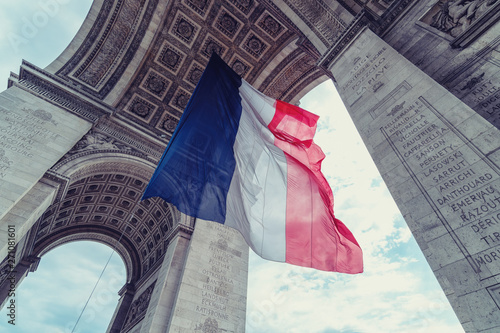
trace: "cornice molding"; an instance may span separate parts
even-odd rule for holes
[[[320,67],[326,70],[328,70],[330,66],[339,55],[343,51],[346,46],[350,44],[359,33],[367,27],[370,21],[366,16],[365,11],[361,11],[353,20],[350,24],[344,31],[337,41],[320,59],[317,64]]]
[[[107,114],[111,114],[115,111],[110,107],[100,102],[89,98],[80,92],[77,87],[61,80],[53,75],[25,61],[22,62],[18,82],[10,81],[10,85],[14,85],[52,104],[62,108],[84,119],[94,123],[102,116]]]

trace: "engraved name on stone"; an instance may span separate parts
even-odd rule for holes
[[[4,108],[0,114],[0,141],[2,144],[0,151],[0,178],[5,178],[9,170],[15,163],[15,155],[30,159],[34,159],[33,148],[38,142],[49,142],[57,138],[60,135],[52,131],[49,127],[53,127],[57,126],[50,113],[41,109],[35,110],[23,108],[24,113],[21,114]]]
[[[390,67],[391,67],[386,56],[385,56],[387,49],[384,47],[374,54],[368,54],[363,57],[359,57],[354,60],[353,68],[352,69],[347,76],[351,78],[346,83],[341,86],[342,90],[350,94],[353,94],[354,98],[349,98],[352,104],[370,88],[374,92],[383,85],[380,80]]]
[[[488,265],[500,259],[500,170],[435,109],[421,96],[413,102],[404,101],[393,107],[388,116],[393,118],[380,128],[426,198],[438,215],[476,272],[481,272],[483,267],[487,267],[491,275],[500,273],[500,265]]]
[[[233,268],[232,264],[234,260],[241,256],[240,252],[231,248],[231,243],[234,239],[235,231],[229,230],[213,223],[208,223],[207,227],[216,231],[215,234],[216,238],[208,243],[207,254],[209,254],[206,267],[202,267],[200,271],[206,278],[202,284],[202,290],[199,305],[196,305],[195,311],[204,315],[210,316],[219,320],[231,321],[230,311],[227,310],[230,303],[230,294],[234,288],[235,282],[233,278]]]
[[[492,122],[492,123],[497,124],[500,122],[500,84],[490,79],[481,82],[476,85],[465,98],[465,102],[474,109],[478,111],[481,115]]]

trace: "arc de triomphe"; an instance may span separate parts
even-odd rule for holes
[[[66,50],[44,70],[24,61],[18,75],[11,74],[8,89],[0,93],[0,258],[0,297],[6,303],[12,273],[18,285],[29,271],[35,270],[41,256],[58,245],[77,240],[94,240],[110,245],[120,254],[126,264],[127,280],[108,332],[191,332],[216,327],[232,332],[244,332],[248,249],[235,231],[184,216],[168,203],[152,199],[137,203],[212,52],[217,52],[238,74],[265,94],[295,104],[303,95],[325,80],[333,81],[382,176],[462,324],[467,332],[497,332],[500,328],[500,88],[500,1],[394,0],[126,0],[107,1],[95,0],[81,29]]]

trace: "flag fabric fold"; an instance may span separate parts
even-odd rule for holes
[[[332,191],[321,171],[321,163],[325,156],[320,148],[313,142],[318,116],[293,105],[265,96],[241,78],[214,53],[211,58],[143,195],[143,199],[158,196],[175,205],[181,212],[194,217],[221,223],[239,230],[250,247],[263,258],[321,270],[355,274],[363,271],[362,252],[355,238],[345,225],[334,216]]]

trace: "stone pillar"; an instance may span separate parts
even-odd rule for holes
[[[178,292],[179,287],[191,237],[192,229],[181,223],[176,226],[175,234],[170,242],[161,267],[157,275],[156,281],[149,302],[146,314],[141,324],[141,333],[168,332],[168,328],[170,317]],[[184,214],[182,218],[187,218]]]
[[[131,304],[135,294],[134,289],[130,284],[127,284],[117,293],[121,296],[110,323],[106,332],[109,333],[117,333],[121,332],[121,329],[124,323]]]
[[[192,237],[187,227],[182,224],[178,225],[179,229],[175,237],[171,241],[162,266],[158,274],[145,317],[142,321],[140,332],[176,332],[213,331],[244,332],[245,326],[247,280],[248,264],[248,247],[241,235],[235,230],[214,222],[196,220],[196,225]]]
[[[336,80],[336,86],[353,120],[390,191],[463,326],[467,332],[486,331],[499,331],[500,324],[500,131],[416,67],[368,29],[364,29],[331,64],[330,69]]]
[[[245,331],[246,300],[248,267],[248,246],[241,235],[235,230],[217,223],[197,219],[179,290],[172,312],[172,316],[168,332],[230,332],[241,333]]]
[[[57,189],[47,184],[39,182],[48,169],[54,165],[91,127],[92,123],[73,114],[18,87],[14,86],[0,93],[0,256],[5,256],[8,239],[7,230],[9,225],[14,225],[16,230],[14,237],[16,243],[23,237],[37,219],[51,203]]]

